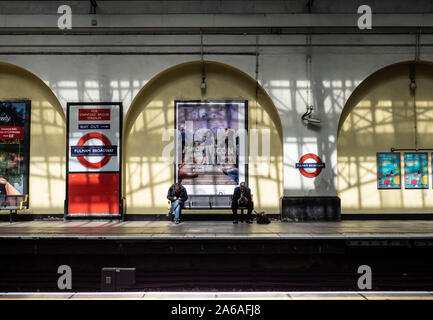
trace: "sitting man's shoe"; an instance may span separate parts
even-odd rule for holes
[[[179,220],[175,220],[175,224],[179,224],[181,222]]]
[[[254,222],[251,220],[247,220],[246,223],[251,224]]]
[[[174,215],[172,213],[168,213],[167,216],[169,220],[169,221],[173,222],[174,220]]]
[[[238,222],[239,221],[235,220],[234,219],[233,224],[237,224]]]

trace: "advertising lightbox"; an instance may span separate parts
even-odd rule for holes
[[[67,110],[68,139],[67,146],[67,206],[66,210],[68,215],[109,216],[121,216],[121,192],[120,187],[121,177],[121,142],[122,120],[122,103],[68,103]]]
[[[175,101],[175,112],[176,143],[175,152],[175,175],[176,181],[181,183],[186,189],[189,194],[215,195],[222,194],[232,194],[234,189],[242,181],[248,182],[248,170],[247,101],[226,100],[222,101]]]
[[[0,101],[0,199],[2,206],[6,207],[11,206],[18,206],[20,201],[24,200],[24,196],[29,194],[29,162],[30,140],[30,112],[31,102],[27,100],[21,101]]]

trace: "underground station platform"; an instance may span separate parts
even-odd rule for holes
[[[134,269],[133,281],[127,284],[120,284],[113,290],[119,293],[114,299],[122,299],[122,294],[130,293],[136,298],[145,299],[158,294],[164,295],[188,293],[210,294],[217,298],[219,293],[232,292],[266,296],[283,292],[281,298],[302,297],[302,292],[319,292],[325,297],[336,297],[328,292],[346,292],[350,298],[370,299],[358,288],[358,280],[362,274],[357,272],[360,266],[368,266],[371,270],[371,292],[387,292],[392,296],[396,292],[402,292],[401,297],[422,297],[430,299],[433,288],[433,220],[404,221],[400,220],[352,221],[345,220],[336,222],[287,222],[273,221],[267,225],[239,223],[235,225],[227,221],[185,221],[178,225],[168,221],[50,221],[0,222],[0,290],[2,299],[41,297],[42,292],[52,292],[46,298],[80,298],[81,293],[102,294],[102,268]],[[58,268],[63,265],[69,266],[72,271],[72,289],[62,297],[57,285],[59,275]]]
[[[246,300],[250,301],[259,300],[433,300],[433,292],[426,291],[392,292],[381,291],[365,292],[350,292],[344,291],[342,292],[217,292],[190,292],[186,293],[180,292],[117,292],[119,293],[107,292],[98,293],[92,292],[71,292],[63,293],[59,292],[43,293],[39,292],[11,293],[0,293],[0,300],[199,300],[203,301],[216,300]]]

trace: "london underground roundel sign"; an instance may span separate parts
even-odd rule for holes
[[[93,139],[97,139],[103,142],[103,146],[107,146],[110,147],[111,143],[107,137],[100,133],[95,132],[93,133],[89,133],[85,135],[78,141],[77,146],[78,147],[82,147],[89,140]],[[106,155],[101,161],[97,162],[90,162],[86,160],[84,156],[78,156],[77,158],[80,163],[87,168],[94,169],[100,168],[104,166],[108,163],[111,158],[111,156],[110,155]]]
[[[296,162],[296,168],[298,168],[301,174],[309,178],[313,178],[320,174],[323,168],[325,168],[325,165],[317,155],[311,153],[303,156],[301,158],[297,164]],[[308,172],[304,169],[308,169],[309,168],[316,169],[312,172]],[[311,159],[315,162],[306,162],[306,160],[308,160]]]

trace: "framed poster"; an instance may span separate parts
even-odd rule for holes
[[[405,189],[423,189],[428,188],[428,153],[423,153],[418,152],[414,153],[405,153]]]
[[[30,137],[30,114],[31,102],[27,100],[19,101],[0,101],[0,199],[5,206],[17,206],[23,199],[26,194],[29,194],[29,171]]]
[[[67,187],[66,194],[67,201],[65,212],[67,216],[89,216],[93,217],[114,216],[121,217],[121,143],[122,121],[122,103],[67,103]]]
[[[228,100],[220,101],[175,101],[175,127],[176,131],[175,148],[175,180],[183,185],[189,194],[204,194],[209,195],[232,194],[235,187],[242,181],[248,182],[248,141],[247,132],[248,106],[247,101]]]
[[[400,153],[377,153],[377,184],[378,189],[401,189],[401,174]]]

